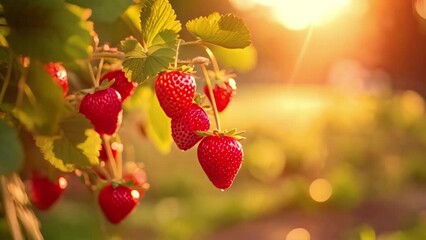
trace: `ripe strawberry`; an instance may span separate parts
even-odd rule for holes
[[[155,84],[155,91],[160,105],[168,117],[172,118],[179,117],[182,113],[183,109],[191,105],[195,93],[196,87],[196,83],[194,79],[191,74],[178,71],[172,72],[167,72],[159,74]]]
[[[94,127],[97,132],[102,135],[102,134],[113,135],[118,129],[121,123],[122,117],[122,108],[121,97],[119,93],[112,88],[106,88],[108,89],[99,90],[93,93],[89,93],[82,99],[80,107],[79,112],[86,116],[90,120]]]
[[[66,70],[61,63],[56,63],[52,62],[45,65],[44,66],[45,70],[53,77],[56,82],[63,90],[63,96],[65,97],[67,95],[69,87],[68,84],[68,78]]]
[[[149,188],[149,183],[147,183],[147,176],[145,171],[141,169],[138,169],[132,173],[130,173],[126,174],[123,178],[124,179],[126,183],[128,183],[132,181],[135,186],[144,187],[140,189],[135,189],[139,192],[140,196],[140,198],[142,198],[146,190],[146,188]]]
[[[106,217],[111,223],[116,224],[120,223],[135,207],[139,201],[140,195],[138,191],[122,185],[115,187],[111,184],[109,184],[104,187],[100,190],[98,197],[98,202],[102,211]]]
[[[182,150],[186,150],[194,146],[198,142],[203,138],[197,135],[195,131],[205,131],[209,130],[210,126],[210,122],[208,117],[205,111],[198,105],[194,103],[184,109],[182,115],[176,118],[173,118],[171,122],[172,136],[177,146]]]
[[[233,181],[241,166],[243,158],[243,152],[241,144],[235,139],[229,136],[206,136],[200,143],[198,147],[198,159],[205,173],[212,183],[218,188],[222,190],[229,188],[232,185]]]
[[[129,82],[124,73],[122,70],[114,70],[116,71],[111,71],[106,73],[101,79],[101,83],[106,80],[109,81],[115,79],[114,83],[110,87],[114,89],[121,94],[122,102],[123,102],[130,96],[132,95],[136,88],[138,84],[135,82]]]
[[[53,182],[46,177],[37,172],[33,172],[31,180],[30,199],[34,206],[41,210],[46,210],[50,208],[60,197],[67,186],[67,182],[65,178],[59,177],[56,182]]]
[[[232,86],[229,82],[225,82],[223,87],[217,84],[216,84],[213,89],[213,93],[218,111],[221,112],[227,107],[232,98],[236,91],[235,85],[233,83]],[[207,86],[203,86],[205,87],[203,89],[205,94],[209,99],[211,102],[211,97]]]

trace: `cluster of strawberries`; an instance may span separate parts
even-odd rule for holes
[[[201,140],[197,150],[199,163],[214,186],[222,190],[229,188],[232,184],[241,166],[243,157],[243,151],[238,139],[229,132],[222,132],[217,129],[210,131],[210,121],[208,116],[204,109],[194,102],[196,87],[196,83],[194,78],[190,73],[181,71],[160,72],[155,84],[155,90],[159,103],[166,115],[172,119],[171,124],[172,136],[178,148],[184,151],[191,148]],[[227,81],[224,88],[216,84],[212,90],[218,111],[223,111],[230,101],[235,90]],[[207,84],[203,89],[208,99],[212,100]]]
[[[117,179],[117,174],[112,173],[111,169],[105,167],[110,160],[116,161],[118,151],[113,145],[123,145],[115,143],[110,143],[109,139],[116,134],[121,124],[122,112],[122,102],[132,95],[137,85],[136,83],[129,82],[121,70],[117,70],[106,73],[101,79],[101,86],[104,81],[113,81],[104,88],[99,88],[92,92],[85,95],[82,100],[80,105],[79,112],[89,119],[97,132],[102,136],[107,136],[107,140],[101,146],[99,154],[100,166],[104,171],[94,170],[102,180],[107,178],[104,174],[113,175],[113,181],[109,181],[100,191],[98,195],[98,202],[101,209],[108,220],[113,224],[117,224],[123,220],[136,206],[147,188],[149,188],[145,171],[139,168],[133,168],[131,172],[127,172],[121,179]],[[60,198],[67,185],[67,181],[65,177],[61,176],[53,181],[40,172],[34,171],[31,180],[30,200],[39,210],[47,210]],[[64,98],[68,92],[68,80],[65,68],[60,63],[48,63],[45,68],[63,90]],[[107,148],[105,144],[110,145]]]

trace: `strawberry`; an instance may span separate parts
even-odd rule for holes
[[[41,210],[46,210],[50,208],[61,196],[63,192],[67,186],[67,182],[65,178],[59,177],[56,182],[53,182],[46,177],[41,174],[37,172],[33,172],[31,180],[30,199],[34,206]]]
[[[115,79],[114,83],[110,87],[114,89],[121,94],[122,102],[123,102],[130,96],[132,95],[138,85],[136,82],[129,82],[124,73],[122,70],[114,70],[116,71],[111,71],[106,73],[101,79],[101,83],[105,81],[109,81]]]
[[[68,78],[66,70],[61,63],[56,63],[52,62],[45,65],[44,66],[45,70],[53,77],[56,82],[63,90],[63,96],[65,97],[67,95],[69,87],[68,84]]]
[[[104,187],[100,190],[98,197],[98,202],[102,211],[106,217],[111,223],[116,224],[120,223],[135,207],[139,203],[140,195],[138,191],[122,185],[115,187],[111,184],[109,184]]]
[[[160,73],[156,81],[155,86],[155,91],[160,105],[168,117],[172,118],[179,117],[182,113],[183,109],[191,105],[193,100],[196,88],[196,84],[195,80],[191,74],[178,71],[174,71],[172,72],[168,72]]]
[[[207,136],[199,144],[197,153],[199,162],[210,181],[218,188],[222,190],[229,188],[232,185],[233,181],[241,166],[243,158],[243,152],[241,144],[235,139],[229,136],[224,136],[217,135],[213,136]]]
[[[209,130],[210,126],[210,122],[208,117],[205,111],[197,104],[194,103],[184,109],[182,115],[176,118],[173,118],[171,122],[172,136],[178,148],[184,151],[194,146],[198,142],[203,138],[197,135],[195,131],[205,131]]]
[[[149,184],[147,182],[147,176],[145,171],[141,169],[138,169],[132,173],[125,174],[123,178],[126,183],[128,183],[132,181],[135,186],[142,187],[141,189],[136,189],[139,193],[140,194],[140,198],[142,198],[147,188],[149,188]]]
[[[119,93],[112,88],[107,88],[105,89],[96,91],[96,92],[85,95],[81,102],[79,112],[86,116],[87,119],[89,119],[97,132],[102,135],[103,134],[112,135],[116,133],[121,123],[122,113],[122,108],[121,97]]]
[[[236,90],[235,84],[230,84],[230,82],[224,82],[222,87],[221,85],[216,84],[213,89],[213,94],[215,99],[216,105],[218,111],[221,112],[227,107],[232,98],[235,94]],[[205,87],[203,89],[205,94],[209,99],[211,102],[211,97],[207,86],[203,86]]]

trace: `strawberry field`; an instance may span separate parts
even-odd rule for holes
[[[292,3],[288,1],[232,0],[222,2],[151,0],[88,1],[74,0],[0,0],[0,239],[264,239],[269,240],[354,239],[367,240],[426,239],[426,181],[426,114],[423,82],[426,78],[426,1],[378,1],[326,0],[322,5],[310,0]],[[394,21],[391,12],[400,9],[400,20]],[[388,40],[389,33],[396,38]]]

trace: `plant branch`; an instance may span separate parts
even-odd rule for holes
[[[118,177],[118,171],[115,160],[113,156],[111,147],[110,143],[109,138],[104,135],[102,137],[104,144],[105,149],[107,154],[108,160],[106,163],[110,168],[112,172],[112,179],[117,179]]]
[[[204,45],[201,45],[205,50],[209,57],[212,63],[213,69],[216,74],[218,74],[220,70],[218,63],[216,58],[211,50],[211,49]]]
[[[96,77],[96,85],[97,83],[96,87],[99,87],[100,83],[100,79],[104,63],[104,58],[101,58],[98,66]]]
[[[221,126],[219,116],[219,112],[218,112],[216,103],[212,87],[209,75],[208,74],[205,64],[202,64],[201,67],[206,80],[206,85],[207,85],[210,96],[210,98],[209,98],[211,102],[215,119],[216,123],[217,130],[220,131],[221,131]]]
[[[7,89],[10,81],[12,71],[13,63],[13,55],[9,50],[9,58],[8,67],[7,71],[6,76],[4,79],[4,82],[1,89],[0,94],[0,104],[2,103]]]
[[[179,51],[180,45],[182,41],[183,40],[179,39],[177,44],[176,51],[175,59],[174,64],[174,68],[177,68],[178,61]]]
[[[2,193],[3,197],[3,203],[4,203],[7,220],[8,223],[11,231],[12,236],[14,240],[23,240],[24,238],[22,234],[18,219],[17,217],[15,205],[14,203],[11,195],[8,188],[8,181],[6,177],[5,176],[1,176]]]
[[[92,81],[92,83],[94,87],[98,87],[97,84],[94,72],[93,67],[90,61],[88,61],[87,64],[89,72],[90,77]]]

